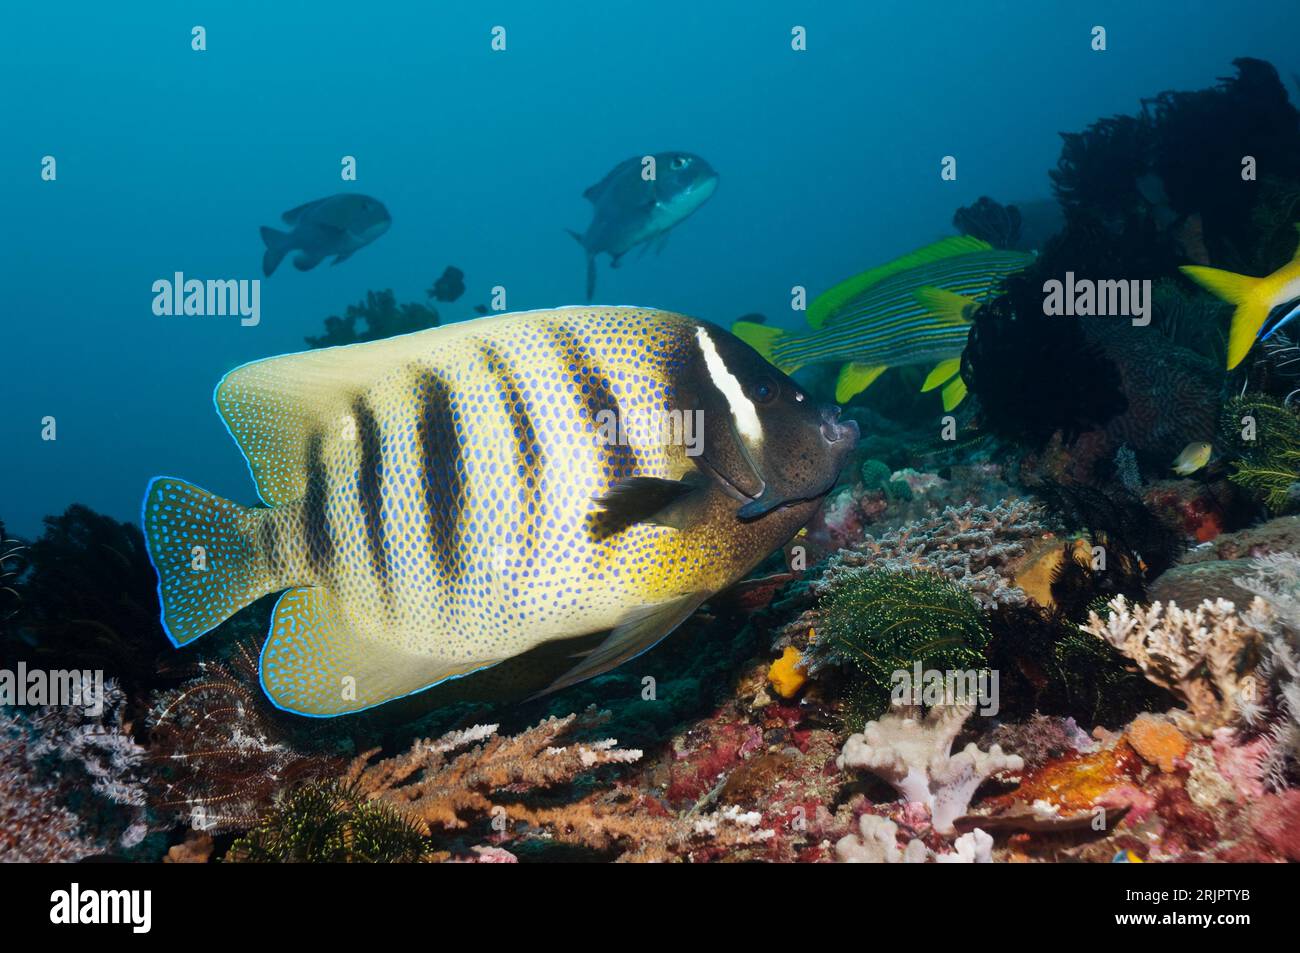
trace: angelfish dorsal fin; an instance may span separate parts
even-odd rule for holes
[[[354,400],[378,380],[392,374],[394,365],[401,366],[423,355],[449,329],[437,328],[367,343],[314,350],[260,360],[241,366],[223,376],[214,393],[215,406],[246,458],[262,500],[270,506],[301,500],[306,491],[312,448],[346,428]]]

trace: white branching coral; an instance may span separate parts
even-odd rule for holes
[[[965,814],[978,787],[991,776],[1002,771],[1021,771],[1025,765],[1020,756],[1005,754],[996,743],[985,753],[972,742],[955,755],[951,753],[952,744],[973,711],[973,705],[935,705],[924,715],[918,707],[896,706],[879,720],[868,722],[861,733],[850,735],[836,763],[842,769],[866,769],[890,783],[906,801],[923,803],[929,810],[933,827],[942,834],[953,833],[953,821]]]
[[[992,836],[977,828],[957,838],[950,853],[936,853],[928,849],[921,839],[910,839],[901,848],[898,842],[898,826],[889,819],[874,814],[863,814],[859,820],[859,831],[845,836],[835,844],[836,861],[843,863],[924,863],[930,860],[937,863],[992,863]]]
[[[1266,782],[1276,791],[1288,786],[1300,766],[1300,557],[1290,553],[1277,553],[1254,560],[1252,575],[1235,580],[1238,585],[1256,595],[1262,610],[1257,612],[1254,604],[1246,619],[1264,634],[1261,659],[1255,674],[1264,686],[1260,697],[1241,707],[1242,719],[1249,728],[1266,733],[1272,742],[1262,768]]]
[[[1262,640],[1260,626],[1272,613],[1263,600],[1256,598],[1245,615],[1238,613],[1233,603],[1226,600],[1206,601],[1194,609],[1184,610],[1171,601],[1167,606],[1157,602],[1148,607],[1128,603],[1121,595],[1109,602],[1110,613],[1104,619],[1093,611],[1083,629],[1107,642],[1137,666],[1148,680],[1168,690],[1187,706],[1192,728],[1204,733],[1232,722],[1257,697],[1252,662]]]
[[[863,814],[859,821],[859,832],[846,835],[835,844],[836,860],[845,863],[924,863],[929,855],[928,849],[922,841],[914,839],[909,841],[904,849],[899,847],[898,840],[898,827],[892,820],[872,814]]]

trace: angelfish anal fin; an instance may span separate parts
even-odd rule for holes
[[[578,663],[533,698],[560,690],[603,673],[647,651],[667,636],[689,617],[707,597],[709,593],[689,593],[667,602],[631,610],[597,647],[579,657]]]
[[[328,589],[315,587],[286,590],[273,611],[269,635],[262,651],[259,668],[262,688],[277,708],[296,714],[317,717],[332,717],[361,711],[430,687],[442,681],[489,667],[496,662],[452,665],[362,641],[353,632]]]

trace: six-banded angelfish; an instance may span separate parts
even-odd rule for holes
[[[177,479],[156,477],[145,492],[142,517],[150,557],[159,575],[163,627],[177,646],[191,642],[264,594],[282,591],[259,663],[262,685],[277,707],[305,715],[330,716],[360,711],[520,656],[541,644],[583,636],[584,649],[548,686],[552,690],[598,674],[648,649],[690,615],[701,602],[746,573],[811,519],[858,439],[857,424],[838,422],[838,407],[816,406],[803,390],[735,337],[716,326],[667,312],[629,308],[568,308],[488,317],[378,341],[259,360],[226,374],[215,390],[215,405],[247,460],[264,507],[243,507]]]
[[[944,407],[951,410],[965,397],[965,386],[959,375],[960,357],[969,332],[969,313],[1009,275],[1024,269],[1034,259],[1031,253],[995,250],[986,242],[965,235],[942,240],[840,283],[812,301],[806,315],[812,330],[794,333],[763,325],[736,322],[731,330],[787,373],[811,364],[843,363],[834,395],[841,404],[870,385],[889,367],[920,364],[935,364],[922,390],[943,386]]]
[[[1258,278],[1203,266],[1183,266],[1179,269],[1191,279],[1223,300],[1236,305],[1230,326],[1227,365],[1229,370],[1238,366],[1258,340],[1265,340],[1300,315],[1300,246],[1291,260],[1268,276]]]
[[[611,256],[611,267],[618,268],[623,255],[635,246],[655,244],[656,250],[662,249],[667,232],[699,208],[715,192],[719,176],[703,158],[686,152],[665,152],[650,157],[632,157],[618,164],[598,183],[585,190],[583,194],[594,206],[593,218],[585,233],[569,232],[582,246],[587,256],[587,302],[593,299],[596,281],[596,257],[605,252]],[[645,162],[646,158],[654,159],[652,170]]]

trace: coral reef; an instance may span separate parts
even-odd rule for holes
[[[1000,249],[1016,248],[1020,236],[1022,220],[1019,209],[1015,206],[1003,206],[985,195],[971,205],[958,209],[953,218],[953,225],[960,233],[981,239]]]
[[[128,719],[142,712],[146,690],[167,681],[159,676],[159,661],[167,642],[159,623],[156,594],[157,580],[146,554],[143,535],[137,526],[104,516],[76,503],[59,516],[45,517],[45,532],[22,553],[25,564],[20,578],[9,581],[18,594],[18,606],[8,625],[0,629],[0,653],[8,660],[25,660],[33,666],[48,669],[100,669],[116,680],[128,698]]]
[[[1031,605],[997,607],[990,614],[991,640],[987,652],[986,666],[1000,673],[1001,716],[1009,718],[1027,718],[1036,713],[1078,719],[1085,723],[1120,727],[1139,712],[1165,709],[1174,699],[1143,677],[1117,649],[1083,631],[1060,610]]]
[[[234,843],[224,859],[233,862],[383,863],[414,862],[432,858],[424,833],[417,824],[384,802],[369,799],[359,792],[336,782],[309,784],[294,791],[285,802]]]
[[[97,845],[82,838],[80,818],[61,803],[58,791],[39,780],[28,756],[27,744],[28,730],[26,725],[0,710],[0,863],[50,863],[75,861],[97,852]]]
[[[398,305],[393,290],[369,290],[364,301],[348,305],[342,317],[330,316],[325,319],[325,332],[321,335],[304,339],[310,348],[322,348],[371,341],[435,327],[441,323],[438,311],[422,304],[409,302]],[[364,327],[358,330],[357,321],[364,322]]]
[[[152,828],[146,811],[148,778],[144,769],[145,749],[135,742],[124,720],[127,699],[119,686],[110,679],[103,685],[103,697],[93,701],[97,711],[82,705],[43,706],[31,712],[27,719],[30,736],[26,755],[34,765],[45,765],[45,773],[58,777],[67,794],[66,801],[77,809],[85,833],[125,851],[137,847]]]
[[[877,538],[869,536],[832,558],[822,579],[813,586],[817,594],[837,589],[843,576],[863,566],[892,571],[919,569],[933,571],[970,591],[982,606],[1021,602],[1024,595],[1013,586],[1008,567],[1025,554],[1028,543],[1045,532],[1042,509],[1028,500],[1003,501],[991,507],[971,504],[946,508],[936,516],[920,519]]]
[[[249,828],[286,792],[301,783],[328,778],[343,767],[343,758],[302,744],[303,740],[272,711],[257,685],[257,647],[241,642],[229,661],[207,660],[199,662],[192,678],[181,686],[161,693],[148,715],[149,738],[148,760],[157,775],[150,796],[151,807],[197,830],[215,833]]]
[[[1135,606],[1120,596],[1109,603],[1110,613],[1103,619],[1094,611],[1084,628],[1128,657],[1149,680],[1171,692],[1186,705],[1192,726],[1204,733],[1232,722],[1254,698],[1254,681],[1251,675],[1260,647],[1259,619],[1269,611],[1261,599],[1252,605],[1247,616],[1239,615],[1231,601],[1206,601],[1191,611],[1180,609],[1176,604]]]
[[[409,820],[424,837],[465,828],[473,822],[487,822],[500,836],[519,838],[539,837],[605,852],[616,851],[624,861],[670,860],[690,856],[696,850],[723,850],[763,842],[774,834],[759,827],[760,816],[730,807],[708,814],[675,815],[645,796],[615,789],[565,804],[535,803],[538,794],[570,783],[600,765],[630,764],[643,757],[640,751],[617,748],[613,739],[555,744],[576,726],[589,729],[601,721],[597,713],[589,711],[582,717],[550,718],[514,737],[501,737],[493,725],[481,725],[417,743],[406,753],[371,764],[375,751],[360,755],[343,775],[342,782],[358,795],[387,804]]]
[[[1003,771],[1018,772],[1025,766],[1020,756],[1004,754],[996,743],[986,753],[971,743],[955,755],[951,753],[952,744],[975,709],[973,704],[940,704],[923,714],[918,706],[895,706],[885,717],[868,723],[860,734],[850,735],[836,764],[842,769],[867,769],[890,783],[905,801],[923,804],[928,809],[934,830],[945,834],[953,832],[953,821],[965,814],[977,789],[988,778]]]
[[[1225,445],[1238,453],[1241,459],[1233,461],[1234,470],[1229,479],[1264,503],[1273,513],[1279,514],[1300,508],[1300,413],[1264,395],[1251,394],[1229,400],[1224,406],[1221,417],[1221,430]]]
[[[934,573],[912,570],[900,572],[880,569],[858,569],[840,577],[839,584],[823,598],[820,608],[822,621],[811,651],[818,660],[851,666],[855,676],[851,707],[858,724],[885,712],[896,684],[895,672],[909,672],[915,664],[927,671],[969,670],[982,668],[989,634],[978,603],[966,589]]]
[[[1300,771],[1300,558],[1290,552],[1263,556],[1254,562],[1251,574],[1238,580],[1239,585],[1254,593],[1263,609],[1251,613],[1250,620],[1264,634],[1260,661],[1255,674],[1264,686],[1241,711],[1244,724],[1268,738],[1268,751],[1261,764],[1261,775],[1274,790],[1280,790],[1295,779]]]

